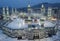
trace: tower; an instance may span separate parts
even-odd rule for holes
[[[9,8],[7,6],[6,11],[7,19],[9,19]]]
[[[48,7],[48,17],[51,17],[52,15],[52,8],[50,7]]]
[[[30,15],[31,11],[31,7],[29,3],[28,8],[28,12]]]
[[[14,16],[15,15],[14,8],[12,8],[12,14],[10,15]]]
[[[41,8],[41,12],[44,16],[45,12],[45,8],[43,4],[42,4]]]
[[[7,19],[6,18],[5,8],[3,6],[3,19]]]
[[[28,5],[28,10],[32,10],[29,8],[32,6]]]
[[[15,13],[17,13],[17,9],[15,7]]]
[[[14,14],[14,8],[12,8],[12,14]]]

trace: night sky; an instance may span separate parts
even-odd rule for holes
[[[60,3],[60,0],[0,0],[0,7],[7,7],[5,6],[15,7],[19,8],[20,7],[27,7],[28,4],[32,5],[30,6],[36,5],[40,3],[48,2],[49,3]]]

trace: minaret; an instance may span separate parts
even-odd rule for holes
[[[6,9],[7,13],[6,11],[7,15],[8,20],[9,18],[9,8],[7,7]]]
[[[28,5],[28,10],[32,10],[29,8],[32,6]]]
[[[14,8],[12,8],[12,14],[14,14]]]
[[[28,12],[30,15],[31,11],[31,7],[29,3],[28,8]]]
[[[31,7],[29,3],[28,8],[28,13],[31,14]],[[28,20],[30,20],[31,19],[29,15]]]
[[[17,9],[15,7],[15,13],[17,13]]]
[[[5,8],[3,8],[3,19],[7,19],[6,18]]]
[[[43,4],[42,4],[41,8],[41,12],[44,16],[45,12],[45,8]]]
[[[28,8],[28,13],[31,14],[31,7],[29,3]],[[30,20],[30,16],[29,15],[28,20]]]
[[[51,17],[52,15],[52,8],[50,7],[48,7],[48,17]]]

